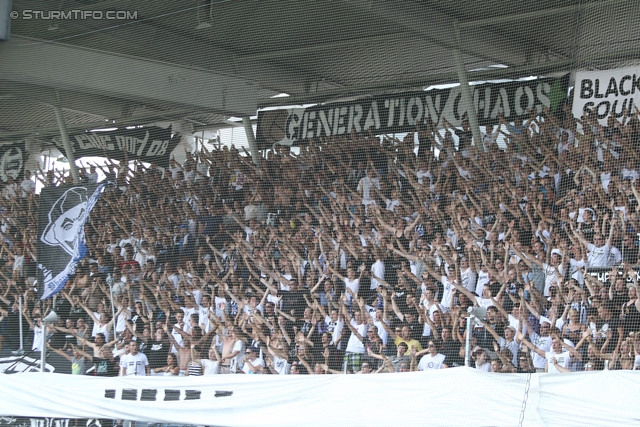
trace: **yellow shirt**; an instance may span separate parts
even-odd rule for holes
[[[394,342],[397,347],[400,343],[406,343],[408,347],[407,353],[405,354],[409,355],[410,354],[411,346],[414,346],[417,352],[419,352],[423,350],[420,343],[417,340],[413,339],[409,340],[405,340],[400,336],[396,336]]]

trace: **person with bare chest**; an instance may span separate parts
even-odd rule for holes
[[[223,374],[235,373],[242,368],[242,359],[244,355],[245,345],[243,341],[236,337],[233,327],[228,327],[224,333],[224,340],[220,364],[221,366],[220,373]]]

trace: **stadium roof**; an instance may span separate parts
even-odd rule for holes
[[[252,115],[262,107],[330,101],[346,97],[369,95],[459,81],[453,51],[458,48],[470,80],[486,80],[550,74],[579,68],[604,69],[635,63],[639,56],[634,34],[640,20],[640,3],[635,0],[539,0],[532,2],[509,0],[464,1],[402,0],[251,0],[173,1],[13,0],[13,10],[19,14],[11,23],[12,40],[0,44],[0,141],[58,133],[52,104],[61,106],[70,131],[98,126],[102,123],[139,124],[161,121],[181,122],[189,130],[229,125],[229,116]],[[42,19],[52,10],[61,10],[67,15],[61,20]],[[122,20],[94,19],[108,11],[121,13]]]

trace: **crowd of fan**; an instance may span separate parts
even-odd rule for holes
[[[74,374],[107,375],[297,374],[392,373],[464,366],[468,307],[486,307],[487,317],[471,324],[471,365],[486,372],[563,372],[610,369],[632,369],[640,363],[640,303],[634,266],[638,263],[639,193],[636,184],[639,171],[640,123],[637,113],[608,118],[607,127],[590,118],[557,117],[546,112],[485,129],[482,149],[465,120],[459,130],[445,121],[443,132],[426,122],[402,139],[351,134],[312,142],[295,155],[287,148],[274,148],[257,166],[246,153],[220,146],[188,155],[183,165],[171,160],[169,168],[105,166],[104,173],[117,183],[102,194],[85,228],[89,253],[61,293],[43,302],[34,299],[36,223],[38,200],[31,177],[5,188],[3,202],[0,332],[4,349],[18,349],[18,319],[22,314],[28,341],[36,351],[42,344],[42,318],[52,309],[60,316],[59,324],[45,327],[48,348],[69,360]],[[47,186],[63,180],[52,171],[42,181]],[[594,267],[607,267],[606,281],[592,275]],[[94,166],[81,179],[96,182],[98,175]],[[507,149],[500,149],[496,142],[502,132]],[[18,310],[18,296],[23,296],[23,314]]]

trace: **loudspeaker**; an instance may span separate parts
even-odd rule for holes
[[[43,323],[47,324],[56,323],[58,322],[58,316],[54,311],[50,311],[50,313],[43,319]]]
[[[485,307],[469,307],[468,310],[469,315],[470,315],[477,318],[477,319],[484,320],[486,316],[487,310]]]

